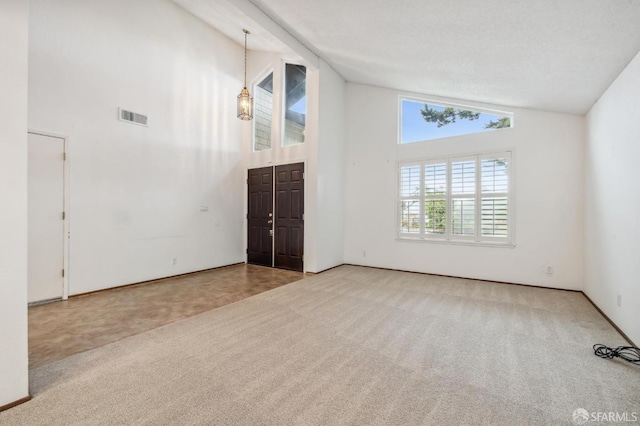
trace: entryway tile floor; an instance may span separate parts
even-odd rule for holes
[[[72,297],[67,300],[29,307],[29,366],[33,368],[120,340],[124,338],[229,304],[234,302],[304,278],[304,273],[244,264],[240,264],[174,277]]]

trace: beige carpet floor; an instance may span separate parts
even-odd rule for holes
[[[580,293],[483,282],[349,266],[344,266],[241,301],[31,370],[33,400],[0,414],[1,425],[122,425],[126,424],[315,425],[365,425],[458,424],[481,425],[572,424],[572,413],[579,407],[591,412],[640,412],[640,367],[594,357],[591,347],[595,342],[615,346],[626,343]]]

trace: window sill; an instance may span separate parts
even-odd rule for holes
[[[469,241],[455,240],[433,239],[405,238],[397,237],[395,240],[398,242],[421,243],[441,244],[448,245],[478,246],[479,247],[506,248],[516,248],[515,243],[511,242],[507,243],[496,242],[496,243],[484,241],[483,242]]]

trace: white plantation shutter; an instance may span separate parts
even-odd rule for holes
[[[452,208],[451,213],[451,221],[452,235],[455,237],[473,237],[475,234],[475,218],[476,212],[475,208],[476,204],[475,199],[467,199],[453,198],[451,204]]]
[[[505,154],[499,157],[493,156],[486,158],[481,158],[481,173],[482,181],[481,186],[483,194],[490,193],[507,193],[509,185],[508,172],[508,167],[509,159]]]
[[[421,185],[421,177],[420,164],[404,166],[400,168],[400,181],[401,183],[400,188],[402,197],[406,197],[413,198],[419,197]]]
[[[462,159],[451,162],[451,232],[452,236],[467,239],[473,237],[476,233],[476,158],[469,158],[467,159]]]
[[[509,175],[510,155],[507,153],[502,153],[498,155],[494,154],[490,156],[482,156],[479,160],[481,171],[481,203],[480,219],[481,236],[483,240],[504,239],[509,239]]]
[[[455,196],[473,196],[476,191],[476,159],[468,159],[470,160],[458,161],[452,161],[451,166],[451,193]]]
[[[512,166],[511,152],[503,152],[445,159],[399,164],[399,238],[431,239],[498,244],[512,244],[512,210],[510,205],[511,191],[510,175]]]
[[[441,197],[447,194],[447,166],[446,162],[435,162],[425,164],[425,195],[428,197],[442,198]]]
[[[506,196],[504,197],[494,197],[496,198],[483,197],[481,203],[481,236],[508,237],[508,200]]]
[[[421,210],[422,176],[422,166],[418,163],[399,166],[399,190],[400,194],[399,207],[399,232],[407,236],[419,236],[421,233],[420,219],[422,215]]]
[[[424,166],[424,234],[435,236],[445,236],[447,228],[447,180],[447,161],[435,161],[433,162],[427,162]]]

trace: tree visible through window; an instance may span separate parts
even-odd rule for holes
[[[434,164],[428,164],[424,166],[425,179],[424,180],[425,207],[424,214],[425,234],[444,234],[446,231],[446,205],[447,183],[447,171],[446,163],[436,163]]]
[[[512,127],[512,119],[510,115],[505,114],[476,111],[468,109],[422,102],[406,99],[401,99],[401,119],[400,140],[401,144],[468,134],[490,131]]]

